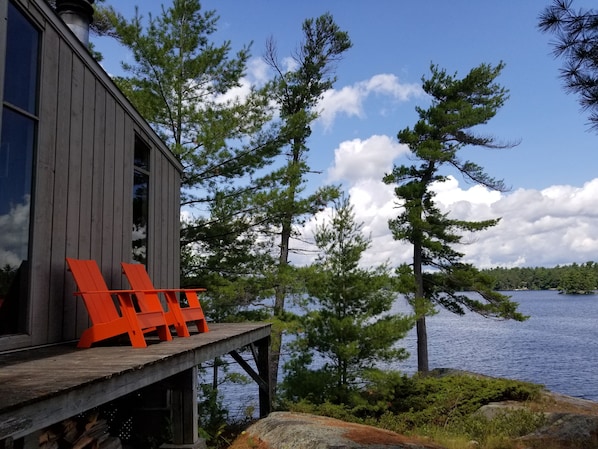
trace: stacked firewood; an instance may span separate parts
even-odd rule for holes
[[[122,449],[122,445],[120,439],[109,434],[109,426],[106,420],[99,418],[98,414],[94,413],[87,416],[68,419],[43,431],[39,438],[39,449]]]

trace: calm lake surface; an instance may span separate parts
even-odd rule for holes
[[[562,295],[554,291],[517,291],[504,293],[519,304],[519,310],[530,317],[526,322],[492,320],[470,313],[462,317],[443,311],[427,319],[430,368],[453,368],[471,371],[492,376],[523,380],[541,384],[551,391],[598,401],[598,295]],[[393,368],[412,374],[417,370],[415,329],[399,344],[412,354],[408,360],[395,364]],[[396,309],[408,312],[407,305],[399,302]]]
[[[472,313],[461,317],[442,310],[436,315],[427,318],[429,360],[430,368],[451,368],[470,371],[496,377],[516,379],[541,384],[551,391],[582,398],[598,401],[598,295],[562,295],[554,291],[519,291],[505,293],[519,304],[519,310],[530,317],[526,322],[502,321],[484,318]],[[232,417],[239,417],[247,407],[257,407],[257,386],[252,384],[243,386],[227,386],[225,390],[225,404],[230,407]],[[414,328],[398,345],[407,349],[411,355],[409,359],[382,368],[394,369],[410,374],[417,372],[416,345],[416,336]],[[409,313],[409,307],[404,300],[398,300],[395,306],[395,312]]]

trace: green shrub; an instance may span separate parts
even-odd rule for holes
[[[470,415],[454,425],[451,430],[468,435],[472,439],[476,440],[482,443],[486,441],[490,438],[502,437],[507,438],[514,438],[526,435],[534,431],[546,423],[546,418],[544,414],[524,409],[506,410],[499,413],[491,419],[485,417],[478,414]]]
[[[288,409],[293,412],[314,414],[315,415],[325,416],[349,422],[361,422],[361,420],[355,416],[352,410],[345,405],[334,404],[330,402],[326,402],[318,404],[314,404],[306,400],[303,400],[293,404],[287,404],[289,405]]]
[[[538,397],[541,390],[541,386],[513,380],[477,377],[468,375],[450,375],[442,377],[414,377],[410,392],[394,399],[390,411],[397,413],[407,413],[423,419],[430,424],[445,425],[453,419],[471,414],[482,406],[491,402],[497,402],[510,400],[517,401],[527,401]]]
[[[542,389],[540,385],[505,379],[498,379],[462,374],[447,375],[442,377],[418,376],[409,377],[399,372],[372,370],[366,373],[363,390],[350,397],[350,403],[337,405],[327,402],[319,404],[303,401],[294,404],[289,408],[294,411],[323,415],[343,420],[368,424],[404,434],[415,434],[429,437],[449,448],[458,447],[465,441],[477,440],[482,447],[492,449],[513,447],[512,438],[530,433],[544,423],[544,415],[526,410],[514,410],[505,412],[490,420],[474,413],[482,406],[492,402],[511,401],[530,401],[538,398]]]

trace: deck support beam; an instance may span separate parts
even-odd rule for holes
[[[269,336],[254,343],[258,353],[253,355],[256,359],[256,364],[258,369],[258,373],[262,379],[265,379],[267,384],[265,389],[260,388],[259,394],[260,416],[262,418],[267,416],[272,410],[272,382],[270,378],[270,336]]]
[[[228,352],[233,358],[258,385],[259,389],[259,402],[260,418],[267,416],[271,411],[272,407],[272,391],[269,366],[270,363],[269,354],[270,337],[269,336],[249,345],[257,368],[257,373],[243,358],[236,350]]]

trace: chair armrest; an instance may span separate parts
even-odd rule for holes
[[[77,291],[72,294],[79,296],[86,294],[133,294],[139,291],[135,290],[91,290],[89,291]]]
[[[191,289],[169,288],[166,288],[162,289],[139,289],[128,291],[126,292],[135,293],[156,293],[177,292],[203,292],[208,291],[204,288]]]

